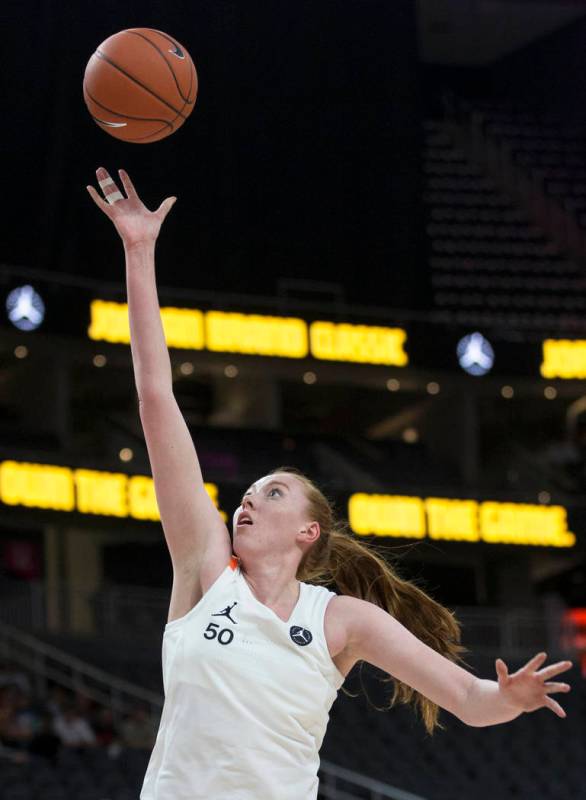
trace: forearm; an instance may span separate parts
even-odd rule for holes
[[[460,719],[468,725],[475,727],[482,727],[504,723],[515,719],[523,712],[506,701],[496,681],[476,678],[471,683],[466,699],[464,712]]]
[[[153,391],[172,391],[172,377],[171,364],[162,324],[156,284],[155,265],[155,241],[125,248],[127,289],[132,359],[136,386],[138,395],[141,399]]]

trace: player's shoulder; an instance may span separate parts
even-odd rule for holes
[[[340,594],[335,597],[329,602],[326,612],[325,622],[326,634],[335,639],[338,645],[343,644],[341,649],[350,650],[359,642],[371,623],[379,619],[383,615],[387,616],[386,612],[377,605],[365,600],[348,595]]]
[[[324,623],[325,634],[332,653],[336,654],[347,649],[356,629],[357,621],[364,613],[365,607],[372,605],[366,601],[347,595],[342,594],[334,596],[327,605]]]
[[[337,594],[328,605],[328,611],[337,618],[344,619],[357,614],[364,613],[367,607],[374,605],[369,602],[353,596],[344,594]]]

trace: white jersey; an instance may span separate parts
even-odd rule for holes
[[[156,741],[145,776],[139,800],[315,800],[318,788],[319,752],[329,719],[329,711],[344,680],[329,654],[324,631],[325,610],[334,593],[324,588],[301,582],[299,599],[287,623],[255,598],[241,571],[237,557],[233,559],[201,599],[185,616],[166,624],[163,640],[163,678],[165,701]]]

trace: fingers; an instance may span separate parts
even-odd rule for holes
[[[163,221],[178,198],[174,197],[169,197],[164,200],[159,207],[155,213]]]
[[[119,200],[125,199],[118,187],[105,168],[101,167],[96,170],[96,172],[99,184],[107,202],[112,205]]]
[[[546,693],[561,692],[569,692],[571,689],[570,684],[555,682],[544,683],[544,689]]]
[[[546,680],[562,672],[569,670],[573,665],[571,661],[565,661],[561,662],[558,662],[542,669],[536,673],[539,677]]]
[[[109,215],[110,209],[108,204],[100,197],[96,191],[93,186],[89,185],[85,187],[88,191],[88,192],[98,207],[105,213]]]
[[[508,668],[504,661],[498,658],[495,663],[497,674],[500,680],[505,680],[509,677],[508,672]]]
[[[547,659],[547,655],[544,651],[535,656],[526,664],[524,669],[529,670],[533,669],[537,669]]]
[[[555,713],[562,718],[565,718],[567,715],[561,706],[554,700],[550,697],[546,697],[545,701],[545,705],[549,708]]]
[[[138,198],[138,195],[134,186],[130,178],[125,170],[119,169],[118,172],[127,196],[128,198],[133,197]]]
[[[100,167],[95,171],[106,202],[98,194],[93,187],[86,187],[92,198],[101,209],[109,215],[110,207],[122,200],[132,200],[132,203],[125,203],[124,208],[130,210],[134,213],[141,213],[152,214],[143,205],[130,178],[125,170],[120,169],[119,174],[123,187],[127,195],[126,199],[105,168]],[[159,218],[160,222],[163,221],[176,201],[177,197],[169,197],[164,200],[154,214]]]

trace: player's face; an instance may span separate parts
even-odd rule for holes
[[[239,543],[262,546],[262,550],[271,549],[282,551],[287,545],[294,546],[296,534],[307,526],[307,502],[301,482],[288,473],[278,473],[260,478],[244,493],[241,504],[235,511],[233,519],[234,545],[236,554]]]

